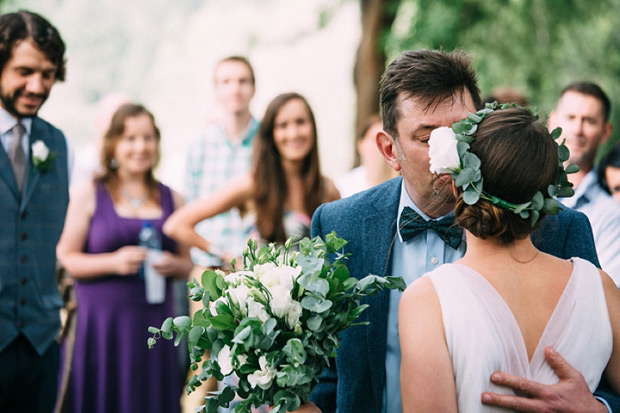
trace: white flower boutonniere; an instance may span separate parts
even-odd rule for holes
[[[455,134],[451,128],[447,127],[441,127],[432,131],[430,136],[429,143],[430,171],[433,173],[442,174],[451,173],[460,169],[460,160],[457,148],[457,140]]]
[[[45,172],[51,168],[53,159],[55,158],[55,154],[50,152],[49,149],[42,140],[36,140],[32,145],[31,150],[33,167],[41,172]]]

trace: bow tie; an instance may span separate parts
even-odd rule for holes
[[[426,230],[433,229],[445,243],[453,249],[457,249],[462,239],[462,229],[453,225],[454,223],[454,216],[445,217],[437,221],[433,220],[426,220],[412,209],[408,207],[404,207],[399,220],[399,230],[404,243]]]

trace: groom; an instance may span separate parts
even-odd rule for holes
[[[446,243],[435,230],[424,230],[406,241],[396,229],[403,207],[410,207],[425,220],[432,221],[445,217],[453,217],[454,200],[449,180],[435,177],[429,171],[428,142],[430,131],[441,126],[448,126],[475,111],[481,103],[476,77],[467,56],[460,52],[445,53],[438,51],[420,50],[405,52],[388,66],[382,80],[381,99],[384,131],[377,133],[377,145],[387,161],[401,176],[355,196],[318,207],[312,222],[312,236],[323,236],[332,231],[350,242],[344,249],[351,254],[349,266],[352,276],[360,278],[368,274],[403,276],[408,283],[445,262],[453,262],[463,255],[465,248],[464,241],[454,248]],[[366,301],[370,306],[362,315],[363,321],[370,321],[369,325],[352,327],[341,334],[341,343],[335,362],[323,372],[311,399],[323,412],[373,412],[396,413],[401,411],[399,377],[400,354],[396,319],[400,292],[382,292]],[[548,361],[561,379],[557,385],[545,386],[517,377],[499,374],[499,383],[523,391],[528,397],[484,394],[484,402],[520,411],[605,412],[607,402],[620,410],[620,401],[616,395],[599,394],[608,401],[595,399],[578,373],[557,356],[548,355]],[[565,208],[559,215],[547,217],[532,238],[539,249],[562,258],[580,256],[598,265],[589,223],[583,214]]]

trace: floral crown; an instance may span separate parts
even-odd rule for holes
[[[512,104],[505,104],[499,105],[495,102],[486,104],[484,108],[453,124],[451,128],[441,127],[432,131],[429,142],[430,172],[439,174],[450,173],[456,186],[463,188],[463,201],[470,206],[477,203],[479,199],[484,199],[499,207],[509,210],[519,215],[524,219],[529,219],[532,227],[538,221],[541,212],[548,214],[555,215],[560,209],[555,197],[569,197],[575,194],[571,184],[567,178],[567,174],[574,173],[579,170],[578,166],[570,163],[565,170],[563,163],[569,159],[569,149],[564,145],[565,139],[559,145],[557,141],[562,131],[558,127],[551,132],[551,136],[556,144],[558,152],[558,178],[556,183],[548,186],[546,195],[538,190],[529,201],[518,204],[508,202],[486,192],[483,188],[483,179],[480,169],[481,161],[476,155],[468,151],[470,144],[474,139],[472,135],[477,131],[479,125],[486,116],[495,111],[519,106]],[[538,114],[534,111],[534,119],[538,121]]]

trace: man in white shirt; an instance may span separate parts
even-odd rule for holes
[[[579,166],[580,170],[576,173],[568,175],[569,181],[574,184],[575,193],[572,197],[561,200],[564,204],[586,214],[591,223],[597,252],[601,266],[620,287],[620,205],[598,185],[594,162],[598,148],[611,136],[612,128],[609,118],[611,106],[609,98],[597,84],[586,82],[579,82],[567,86],[562,92],[555,108],[550,114],[548,123],[551,130],[557,127],[563,128],[560,139],[566,139],[566,145],[570,152],[569,162]]]

